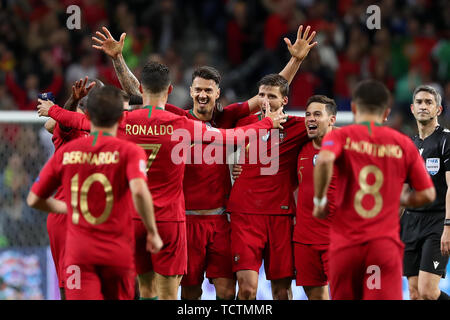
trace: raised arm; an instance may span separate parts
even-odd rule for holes
[[[72,87],[72,91],[70,96],[63,106],[64,109],[71,111],[76,111],[76,110],[81,99],[84,98],[95,85],[95,81],[86,86],[88,79],[87,75],[84,80],[82,79],[75,82]],[[48,132],[53,133],[56,122],[53,118],[51,118],[45,122],[45,127]],[[68,131],[72,128],[59,125],[63,131]]]
[[[102,51],[112,59],[113,64],[116,74],[123,89],[125,91],[130,95],[142,96],[139,89],[140,85],[138,80],[131,71],[126,64],[122,54],[123,47],[126,33],[122,33],[120,37],[119,41],[116,41],[106,27],[102,27],[104,34],[98,31],[96,33],[97,37],[91,37],[98,45],[92,45],[92,47],[98,50]]]
[[[308,54],[313,47],[317,45],[317,42],[312,42],[317,32],[313,31],[310,35],[310,26],[307,26],[304,33],[302,35],[303,29],[303,25],[299,26],[297,34],[297,38],[294,44],[287,38],[283,38],[291,55],[291,58],[287,64],[279,74],[285,78],[288,82],[290,84],[295,76],[301,64]],[[248,100],[250,112],[255,111],[259,106],[258,94],[257,95]]]
[[[90,122],[85,115],[78,112],[69,111],[62,108],[50,101],[46,100],[42,100],[38,99],[39,103],[38,107],[38,116],[47,116],[52,118],[62,125],[68,127],[80,130],[86,131],[90,131]]]

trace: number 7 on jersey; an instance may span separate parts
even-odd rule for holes
[[[148,172],[159,151],[162,144],[137,144],[145,150],[151,150],[151,152],[148,158],[146,171]]]

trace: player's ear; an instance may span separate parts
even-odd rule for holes
[[[444,107],[440,106],[438,108],[437,116],[440,116],[442,114],[443,108]]]
[[[218,88],[216,96],[216,98],[217,100],[220,96],[220,88]]]
[[[173,85],[170,84],[168,88],[168,92],[167,90],[168,94],[168,95],[171,94],[172,90],[173,92]]]
[[[329,126],[330,124],[330,126],[334,126],[336,122],[336,115],[331,115],[330,120]]]
[[[356,114],[357,108],[355,103],[353,102],[351,102],[351,110],[354,115]]]
[[[288,103],[288,96],[284,96],[283,99],[283,104],[281,105],[286,106]]]
[[[383,122],[386,122],[389,115],[391,111],[391,108],[386,108],[386,109],[383,114]]]
[[[414,114],[414,106],[412,103],[410,106],[411,113]]]

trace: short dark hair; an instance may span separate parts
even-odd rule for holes
[[[87,101],[87,109],[90,119],[94,125],[102,127],[112,127],[119,120],[122,115],[123,111],[123,99],[121,90],[120,90],[113,86],[105,85],[105,86],[98,88],[90,93],[89,98]]]
[[[170,73],[168,67],[160,63],[153,61],[148,61],[144,66],[141,75],[141,81],[143,89],[150,92],[155,94],[160,93],[167,89],[170,84]]]
[[[262,85],[268,86],[279,87],[281,93],[283,97],[288,96],[289,92],[289,84],[287,80],[282,76],[278,74],[269,74],[265,76],[257,83],[258,90]]]
[[[212,67],[208,66],[202,66],[195,69],[192,75],[192,82],[197,77],[208,80],[212,80],[218,85],[219,85],[221,80],[221,76],[218,70]]]
[[[418,93],[423,91],[431,94],[434,96],[436,104],[438,107],[441,106],[442,100],[441,96],[435,88],[430,85],[420,85],[414,90],[413,95],[413,102],[414,104],[415,97]]]
[[[324,95],[313,95],[308,99],[306,104],[306,108],[312,103],[316,103],[325,104],[326,109],[329,115],[336,115],[337,113],[337,106],[334,100]]]
[[[390,97],[390,92],[384,84],[379,81],[370,79],[371,80],[364,80],[358,83],[354,89],[352,99],[356,106],[360,111],[375,114],[381,114],[385,111],[388,106]]]

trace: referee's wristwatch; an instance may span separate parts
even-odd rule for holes
[[[445,219],[444,222],[444,226],[450,226],[450,219]]]

